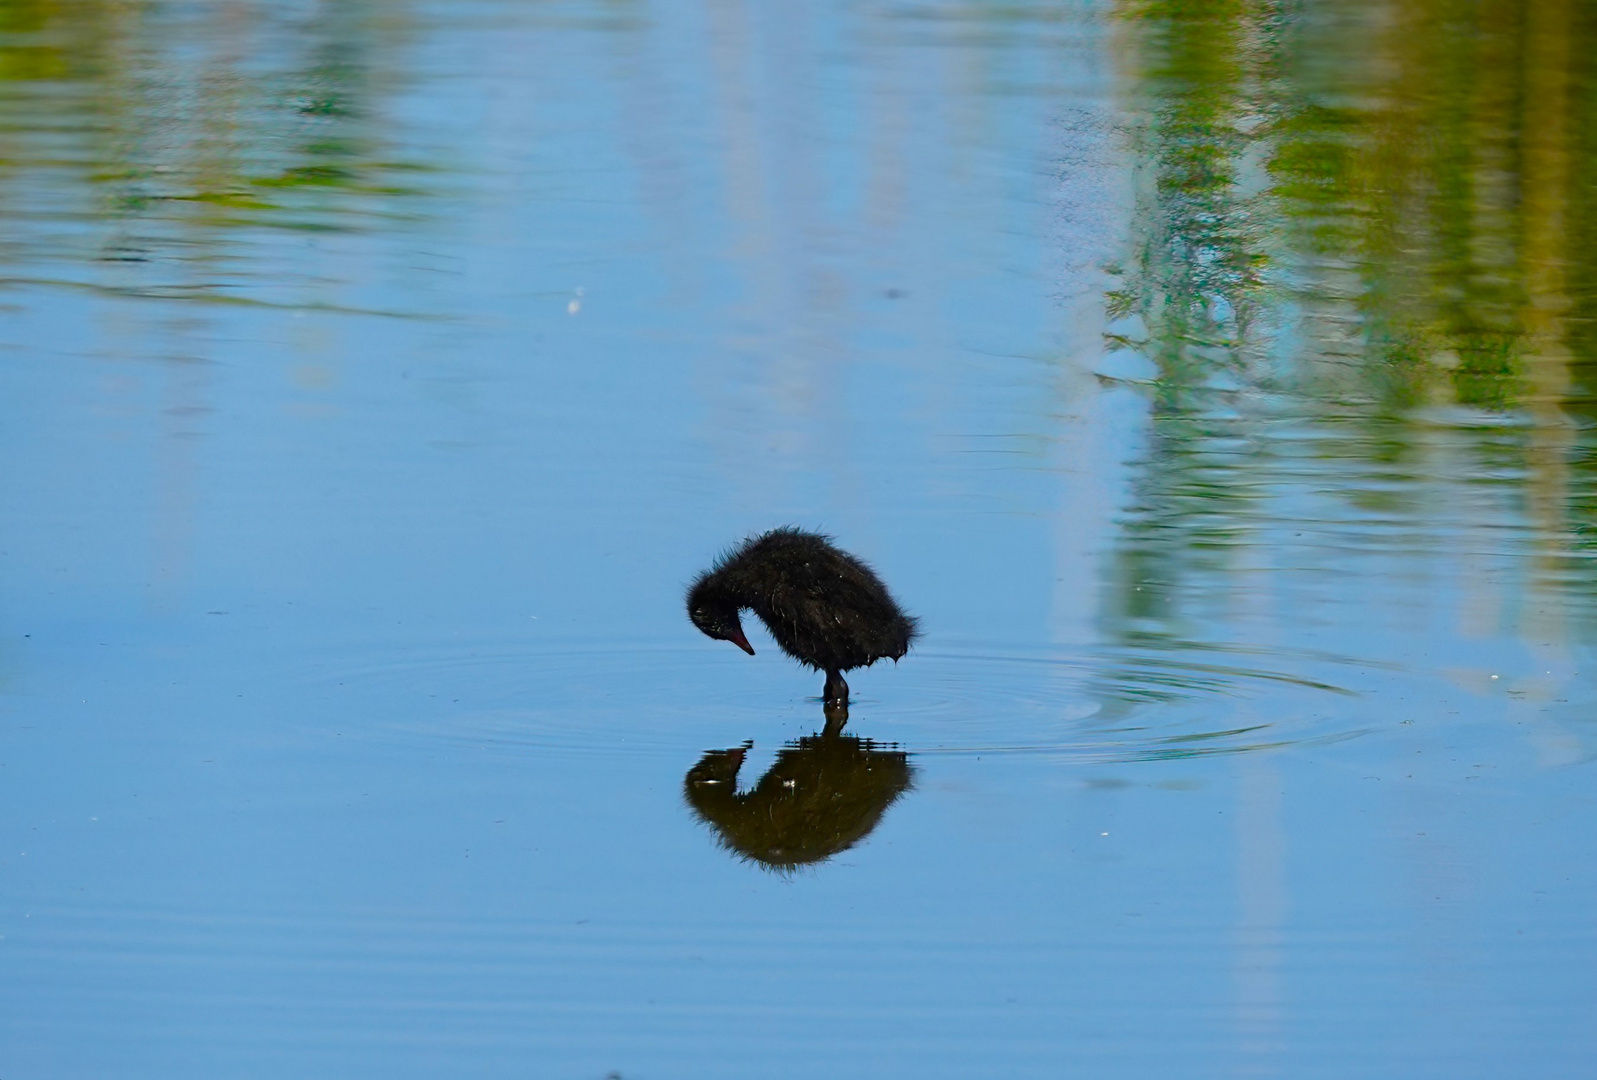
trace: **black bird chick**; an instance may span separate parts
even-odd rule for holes
[[[783,652],[803,664],[826,673],[825,701],[847,703],[848,687],[841,673],[888,657],[896,661],[905,655],[917,634],[916,620],[904,613],[873,570],[860,560],[836,547],[827,536],[785,526],[751,538],[722,557],[693,583],[686,598],[690,618],[701,631],[713,639],[730,641],[754,655],[741,626],[739,610],[750,609],[762,620]]]

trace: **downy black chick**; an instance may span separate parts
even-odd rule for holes
[[[744,541],[697,578],[686,596],[692,622],[711,639],[731,641],[753,656],[754,652],[742,630],[739,611],[751,609],[764,623],[781,649],[798,662],[826,673],[825,701],[847,703],[849,691],[841,673],[888,657],[896,661],[905,655],[917,635],[916,620],[904,613],[878,576],[862,561],[836,547],[827,536],[785,526]]]

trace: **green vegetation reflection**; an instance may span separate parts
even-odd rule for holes
[[[408,3],[335,0],[287,8],[250,4],[189,5],[91,0],[0,0],[0,209],[14,226],[0,249],[12,280],[100,287],[204,299],[241,283],[228,249],[259,228],[320,232],[365,229],[417,213],[404,199],[420,192],[428,168],[392,142],[386,116],[410,81],[405,65],[414,22]],[[120,267],[120,273],[92,272],[94,265]]]
[[[1278,381],[1281,350],[1303,343],[1324,364],[1311,371],[1317,390],[1396,409],[1438,396],[1495,410],[1542,398],[1588,402],[1597,230],[1597,124],[1597,11],[1569,0],[1473,3],[1462,0],[1366,0],[1345,4],[1131,2],[1124,6],[1139,182],[1134,242],[1110,298],[1111,314],[1139,322],[1117,337],[1158,361],[1166,399],[1175,402],[1228,367]]]
[[[1136,182],[1132,232],[1107,299],[1111,348],[1133,349],[1153,361],[1152,430],[1115,558],[1109,618],[1119,640],[1155,645],[1184,639],[1235,596],[1238,572],[1267,573],[1269,558],[1307,564],[1371,550],[1426,552],[1447,528],[1519,526],[1494,554],[1521,556],[1507,572],[1530,593],[1591,600],[1590,576],[1575,565],[1597,534],[1597,452],[1587,434],[1597,416],[1597,183],[1597,8],[1568,0],[1352,0],[1346,3],[1123,1],[1117,24]]]

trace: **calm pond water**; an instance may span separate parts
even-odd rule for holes
[[[0,882],[0,1076],[24,1078],[1413,1077],[1591,1076],[1597,1045],[1597,9],[1573,0],[1359,0],[1295,3],[632,0],[4,1],[0,12]],[[879,568],[926,632],[906,661],[857,672],[846,733],[824,736],[819,683],[751,626],[757,657],[701,637],[684,617],[683,586],[730,541],[784,522],[825,529]]]

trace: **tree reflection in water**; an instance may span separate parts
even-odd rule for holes
[[[1349,550],[1424,559],[1461,530],[1510,535],[1491,571],[1530,596],[1524,634],[1540,646],[1597,621],[1597,592],[1584,565],[1597,544],[1597,287],[1597,184],[1597,7],[1565,0],[1355,0],[1339,5],[1300,5],[1261,0],[1200,4],[1123,0],[1115,5],[1135,182],[1131,226],[1106,299],[1110,344],[1152,360],[1147,432],[1107,574],[1102,623],[1111,639],[1140,646],[1183,647],[1208,633],[1237,638],[1236,601],[1280,569],[1274,588],[1306,588],[1351,570]],[[1478,594],[1486,577],[1475,555],[1453,584],[1425,586],[1436,596]],[[1367,562],[1355,574],[1392,573]]]
[[[714,829],[721,846],[766,868],[782,872],[823,861],[858,844],[875,829],[889,807],[913,786],[914,771],[906,752],[841,732],[848,715],[846,705],[828,704],[826,728],[819,734],[805,737],[782,748],[772,766],[750,791],[739,793],[736,780],[752,741],[736,748],[708,751],[686,774],[683,793],[693,813]]]
[[[0,241],[0,277],[16,282],[130,296],[241,305],[343,307],[324,276],[307,272],[303,252],[311,236],[390,231],[424,219],[438,158],[406,146],[397,117],[415,80],[413,47],[419,22],[411,4],[342,0],[302,5],[0,1],[0,198],[8,212],[8,232]]]

